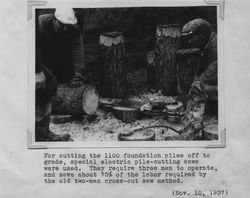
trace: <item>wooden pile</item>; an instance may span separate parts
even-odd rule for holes
[[[176,53],[178,46],[178,42],[180,37],[181,29],[180,31],[180,26],[176,24],[172,25],[160,25],[157,27],[156,36],[156,54],[155,61],[156,69],[155,73],[156,73],[155,77],[156,81],[156,88],[160,90],[162,90],[163,95],[176,95],[177,91],[177,87],[176,64]]]
[[[98,107],[99,98],[99,94],[97,92],[96,88],[90,85],[86,84],[80,87],[75,88],[71,88],[66,84],[60,84],[58,87],[57,91],[57,95],[53,98],[52,103],[52,113],[54,114],[69,115],[83,115],[81,114],[89,115],[93,115],[96,111]]]
[[[124,98],[127,94],[127,76],[124,63],[124,57],[125,51],[124,40],[123,36],[121,32],[107,32],[109,33],[104,33],[100,35],[100,49],[101,71],[101,94],[103,97],[114,98]]]

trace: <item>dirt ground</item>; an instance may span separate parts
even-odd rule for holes
[[[139,120],[132,123],[125,123],[117,119],[112,112],[106,112],[100,109],[97,109],[96,116],[94,120],[90,121],[85,117],[80,121],[72,121],[62,124],[56,124],[51,122],[50,126],[50,130],[58,134],[70,134],[72,139],[77,142],[86,141],[118,141],[118,134],[121,132],[128,132],[134,129],[141,127],[151,126],[158,125],[164,125],[172,127],[175,129],[179,130],[183,127],[183,123],[171,123],[166,120],[164,116],[160,116],[149,118],[144,117]],[[164,141],[164,137],[176,135],[178,134],[170,129],[168,130],[165,128],[153,128],[152,130],[156,133],[155,140],[158,141]],[[218,120],[214,117],[206,117],[205,123],[213,124],[217,124]]]
[[[60,124],[54,116],[52,116],[50,127],[51,131],[57,134],[70,134],[72,139],[77,142],[88,141],[118,141],[118,134],[122,132],[128,132],[141,127],[160,125],[168,126],[173,128],[179,130],[184,127],[182,122],[173,123],[168,122],[164,115],[151,117],[146,116],[141,113],[140,119],[139,119],[132,123],[125,123],[115,117],[113,112],[104,110],[99,107],[95,115],[90,117],[86,116],[82,116],[76,119],[71,117],[66,119],[71,121],[64,123]],[[148,91],[150,88],[146,82],[146,68],[140,69],[135,72],[128,74],[129,88],[129,99],[134,101],[138,101],[146,103],[154,94],[153,94]],[[167,130],[166,128],[151,128],[155,133],[155,141],[164,141],[165,137],[176,135],[178,134],[171,129]],[[218,126],[218,117],[214,115],[207,114],[204,121],[204,125],[211,125]],[[216,126],[212,130],[212,134],[218,134],[218,130]]]

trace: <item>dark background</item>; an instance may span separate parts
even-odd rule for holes
[[[78,20],[78,23],[81,29],[83,36],[85,51],[85,63],[93,84],[98,86],[99,76],[98,72],[100,67],[99,58],[99,37],[101,33],[109,31],[120,31],[124,34],[126,53],[125,62],[125,66],[128,72],[132,72],[146,67],[146,57],[147,51],[154,49],[155,45],[155,40],[156,28],[158,24],[180,24],[181,27],[190,20],[197,18],[202,18],[210,22],[214,31],[217,32],[217,14],[215,6],[199,6],[197,7],[165,7],[121,8],[85,8],[75,9]],[[38,15],[48,13],[54,13],[54,9],[36,9],[36,20]]]

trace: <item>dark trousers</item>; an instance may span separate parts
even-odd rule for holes
[[[45,88],[36,89],[35,99],[35,103],[36,109],[35,108],[36,114],[35,133],[35,137],[36,141],[39,141],[43,139],[48,134],[49,128],[51,110],[51,106],[52,98],[56,93],[57,89],[57,83],[55,78],[52,74],[48,69],[44,68],[43,72],[44,72],[46,79],[46,84]]]
[[[218,100],[217,79],[217,61],[209,65],[209,66],[200,76],[195,78],[194,82],[192,84],[189,92],[186,112],[185,123],[185,127],[193,128],[193,130],[187,130],[187,132],[190,132],[189,136],[192,136],[192,139],[196,139],[199,134],[195,133],[200,130],[195,130],[202,128],[205,111],[206,105],[209,99],[210,100]]]

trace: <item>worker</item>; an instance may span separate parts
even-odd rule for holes
[[[191,21],[184,25],[182,31],[182,35],[184,39],[188,42],[190,48],[200,48],[200,60],[197,66],[199,73],[196,73],[196,75],[189,91],[187,105],[185,115],[184,124],[184,128],[180,131],[180,135],[175,136],[171,137],[167,137],[166,140],[193,140],[201,138],[202,134],[204,114],[205,114],[205,109],[208,99],[218,100],[217,83],[217,69],[218,65],[217,58],[217,38],[216,33],[211,31],[211,26],[206,20],[198,18]]]
[[[77,19],[75,13],[73,9],[68,7],[63,6],[56,9],[54,14],[44,14],[39,16],[38,21],[38,27],[37,36],[38,38],[37,47],[41,57],[40,59],[42,64],[51,71],[54,76],[55,76],[58,83],[68,83],[70,87],[78,87],[84,84],[88,80],[84,77],[85,73],[84,54],[83,40],[81,32],[79,27],[77,23]]]
[[[36,84],[35,91],[36,89],[35,96],[35,141],[39,142],[44,141],[67,141],[71,140],[70,136],[69,134],[59,135],[56,134],[50,131],[49,128],[51,110],[52,98],[56,93],[57,87],[57,83],[55,78],[51,72],[45,67],[41,67],[41,65],[37,63],[39,59],[37,55],[36,58]]]
[[[36,97],[35,102],[36,108],[35,141],[71,141],[70,134],[59,135],[54,133],[49,130],[49,125],[50,121],[52,98],[56,93],[57,87],[57,83],[69,83],[69,87],[77,87],[83,85],[87,81],[83,74],[85,69],[84,62],[84,52],[82,38],[79,28],[77,24],[77,19],[73,9],[68,7],[60,7],[56,9],[54,14],[45,14],[39,16],[38,21],[36,40]]]

